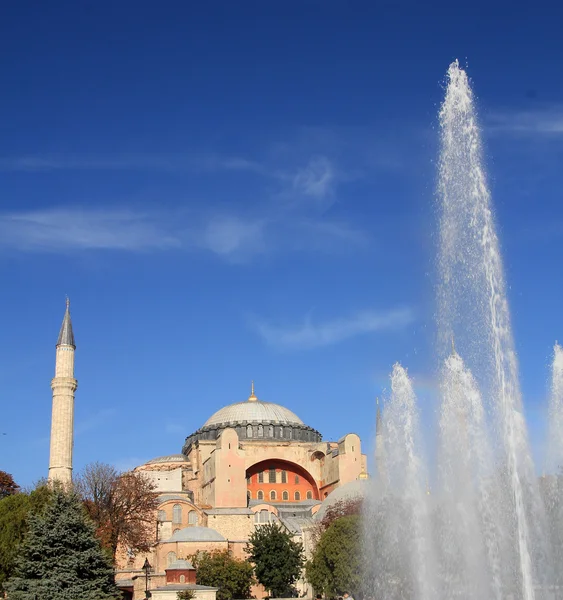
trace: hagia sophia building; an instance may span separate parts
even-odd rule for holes
[[[118,557],[116,581],[127,597],[133,600],[145,597],[145,578],[142,567],[147,557],[152,567],[151,580],[152,599],[175,598],[178,589],[193,588],[199,600],[214,600],[216,590],[195,585],[195,573],[187,558],[200,550],[228,550],[234,557],[245,558],[245,544],[255,528],[270,522],[277,523],[303,544],[307,555],[311,549],[310,530],[329,506],[340,499],[361,495],[367,479],[366,455],[362,453],[360,437],[354,433],[345,434],[337,441],[324,441],[320,432],[305,423],[292,411],[279,404],[258,399],[252,383],[249,398],[221,407],[187,437],[181,451],[152,459],[134,469],[154,481],[160,503],[154,518],[155,544],[150,552],[135,554],[123,548]],[[53,399],[49,478],[68,484],[72,481],[73,413],[77,382],[74,377],[75,341],[68,303],[57,343],[55,377],[52,381]],[[312,591],[304,579],[298,586],[300,594],[311,597]],[[261,586],[252,591],[257,599],[267,595]]]

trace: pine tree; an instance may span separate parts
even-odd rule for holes
[[[56,488],[51,502],[42,514],[31,518],[28,531],[16,567],[16,572],[6,585],[10,600],[111,600],[120,596],[115,586],[112,567],[95,536],[94,527],[88,519],[79,498],[74,494]]]

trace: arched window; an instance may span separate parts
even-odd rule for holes
[[[295,484],[299,484],[300,483],[300,479],[299,475],[295,475]]]
[[[264,435],[264,430],[262,425],[259,425],[258,428],[258,437],[263,437]]]
[[[293,436],[292,435],[293,433],[292,428],[288,428],[287,431],[288,435],[288,439],[292,439]]]
[[[283,491],[282,495],[282,499],[285,501],[288,501],[289,499],[289,495],[288,491]]]
[[[180,575],[179,581],[181,584],[185,583],[185,575]]]
[[[276,469],[274,468],[270,468],[269,471],[269,483],[276,483]]]
[[[270,499],[272,500],[276,500],[276,493],[273,489],[270,493]]]
[[[274,436],[274,429],[273,425],[270,425],[268,428],[268,437],[273,438]]]
[[[264,472],[262,471],[258,473],[258,483],[263,483],[264,481]]]
[[[279,427],[278,430],[278,436],[279,438],[283,438],[284,437],[283,434],[284,432],[283,427]]]
[[[164,510],[160,510],[159,509],[157,518],[159,522],[163,522],[166,521],[166,513]]]
[[[260,513],[259,511],[254,513],[254,521],[255,523],[259,523],[260,521]]]
[[[264,509],[260,511],[260,522],[263,523],[268,523],[270,520],[270,514],[268,510]]]
[[[287,471],[283,470],[282,469],[281,476],[281,483],[287,483]]]
[[[307,491],[307,499],[310,500],[314,497],[313,496],[312,491],[308,490],[310,491]]]
[[[253,430],[251,425],[247,425],[246,432],[247,439],[248,438],[252,438],[253,436]]]
[[[263,500],[264,498],[264,494],[262,490],[259,490],[257,493],[257,499],[259,500]]]
[[[182,510],[181,505],[177,504],[175,504],[173,508],[173,523],[177,524],[182,522]]]
[[[198,515],[196,511],[192,510],[188,512],[188,524],[193,525],[197,525],[198,523]]]
[[[169,566],[176,561],[177,557],[175,552],[172,551],[167,554],[167,566]]]
[[[247,491],[247,496],[248,500],[251,500],[252,498],[252,494],[250,490]]]
[[[294,493],[294,497],[295,501],[300,501],[301,499],[300,493],[301,492],[297,491]]]

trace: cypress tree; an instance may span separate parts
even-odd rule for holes
[[[15,574],[6,585],[11,600],[112,600],[120,596],[115,584],[112,566],[95,536],[94,526],[88,519],[79,498],[73,493],[68,493],[60,489],[55,489],[52,500],[43,513],[31,517],[27,534],[17,561]]]

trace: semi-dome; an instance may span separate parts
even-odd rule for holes
[[[214,529],[206,527],[197,526],[193,526],[177,530],[173,534],[166,542],[185,542],[218,541],[225,541],[225,538],[218,532]]]
[[[360,479],[351,481],[336,488],[325,498],[320,508],[314,516],[316,520],[322,520],[326,514],[327,510],[335,505],[339,502],[345,502],[357,500],[362,500],[367,495],[369,488],[369,481],[365,479]]]
[[[204,427],[213,425],[232,424],[246,422],[251,423],[256,422],[260,423],[283,424],[293,424],[304,425],[303,421],[290,410],[278,404],[255,400],[257,401],[249,401],[239,402],[223,407],[215,413],[205,422]]]
[[[181,454],[174,454],[172,455],[168,455],[162,456],[149,460],[146,464],[148,465],[165,463],[188,462],[188,460],[185,455]]]
[[[187,437],[182,451],[185,455],[189,454],[190,447],[195,442],[205,440],[216,440],[224,429],[229,428],[235,429],[240,439],[265,441],[266,440],[290,440],[304,442],[319,442],[323,439],[320,433],[307,425],[293,412],[287,408],[278,404],[259,400],[254,392],[254,384],[252,384],[251,394],[247,401],[234,403],[226,406],[215,412],[205,423],[202,427]]]

